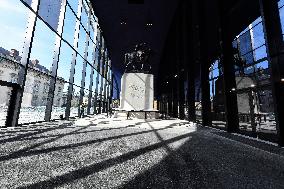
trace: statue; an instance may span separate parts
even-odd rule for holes
[[[152,67],[151,66],[149,62],[150,55],[152,54],[152,50],[151,49],[147,47],[146,43],[140,43],[135,46],[134,51],[130,53],[126,53],[125,56],[124,62],[126,65],[125,72],[137,72],[148,73],[150,72]]]

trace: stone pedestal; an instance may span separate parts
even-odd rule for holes
[[[124,73],[121,80],[120,106],[120,109],[128,111],[139,111],[143,110],[146,111],[150,111],[154,110],[153,106],[154,98],[154,87],[153,85],[154,77],[152,74],[136,73]]]

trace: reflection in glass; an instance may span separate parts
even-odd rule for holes
[[[70,117],[74,117],[78,116],[79,103],[80,97],[80,89],[82,88],[75,86],[73,86],[72,98],[71,102]]]
[[[21,51],[23,47],[28,18],[30,12],[20,1],[16,0],[1,0],[0,7],[0,23],[1,27],[0,32],[0,72],[3,72],[1,79],[5,81],[10,81],[10,73],[18,73],[20,67],[18,65],[21,59]]]
[[[49,86],[50,80],[50,76],[39,70],[29,67],[25,84],[25,87],[23,95],[20,113],[19,120],[19,124],[27,123],[32,122],[44,121],[45,112],[47,101]]]
[[[73,51],[70,47],[69,45],[68,45],[64,42],[62,42],[61,47],[59,58],[57,73],[57,75],[58,77],[63,79],[67,82],[69,82],[70,73],[72,58]]]
[[[64,80],[60,79],[57,79],[54,95],[52,110],[51,114],[51,118],[52,120],[56,119],[60,119],[65,117],[65,113],[67,101],[68,83],[65,83]]]
[[[68,5],[66,8],[64,24],[63,33],[62,37],[69,42],[69,44],[73,46],[74,40],[74,36],[76,21],[77,20],[76,17],[69,7]]]
[[[53,61],[53,56],[55,44],[55,40],[56,34],[49,29],[40,19],[38,19],[36,25],[32,48],[29,66],[36,70],[40,71],[42,73],[51,74],[51,69]]]
[[[1,90],[0,95],[0,127],[6,126],[5,125],[6,119],[9,103],[12,90],[12,88],[4,86],[1,86],[0,84],[0,92]],[[1,77],[1,71],[0,73],[0,79]]]
[[[263,45],[264,43],[265,45],[265,40],[263,30],[263,26],[262,22],[260,23],[254,27],[252,28],[253,34],[253,48],[255,49]]]
[[[83,69],[83,64],[85,63],[82,57],[78,56],[77,56],[75,69],[74,80],[74,84],[78,86],[81,86],[82,73]]]
[[[57,29],[59,18],[61,7],[62,0],[41,0],[40,3],[39,10],[39,14],[56,32],[57,30]]]

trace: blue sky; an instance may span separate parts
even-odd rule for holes
[[[24,6],[20,0],[1,0],[0,7],[0,22],[1,26],[0,35],[0,46],[8,50],[14,48],[20,51],[21,54],[29,13],[32,12],[25,6]],[[33,47],[31,53],[31,59],[38,59],[41,65],[45,66],[49,70],[52,65],[54,50],[54,45],[56,40],[56,36],[54,32],[44,24],[44,22],[39,19],[37,19],[35,34],[34,33]],[[58,76],[62,77],[67,81],[69,81],[69,76],[73,51],[66,42],[62,42],[60,60],[59,58]],[[40,13],[51,26],[55,29],[56,25],[57,25],[60,6],[57,5],[60,0],[55,1],[53,0],[46,0],[44,6],[48,7],[46,4],[50,3],[57,9],[51,10],[40,9]],[[68,6],[66,13],[66,17],[64,25],[64,29],[63,38],[66,39],[73,47],[73,41],[76,19]],[[76,71],[74,83],[80,86],[82,76],[81,74],[83,66],[83,59],[78,56],[77,58]],[[80,26],[80,36],[84,36],[79,38],[78,51],[82,56],[84,56],[86,33],[82,26]],[[88,55],[87,60],[91,62],[92,58],[92,52],[95,46],[92,42],[88,51]],[[82,21],[86,29],[88,20],[87,14],[84,9],[82,16]],[[88,86],[90,82],[89,76],[91,72],[91,68],[88,64],[87,69],[86,86]],[[70,4],[76,13],[77,10],[77,0],[71,0]],[[95,29],[91,31],[91,36],[94,42],[95,41],[96,35],[96,24]],[[96,78],[97,74],[94,74],[94,79]],[[65,89],[67,91],[67,84]]]

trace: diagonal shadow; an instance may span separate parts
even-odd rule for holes
[[[200,133],[193,132],[191,135],[190,140],[188,140],[183,144],[175,150],[170,148],[171,153],[170,153],[161,161],[157,164],[135,176],[132,180],[128,181],[117,188],[122,189],[145,188],[184,188],[184,189],[191,188],[223,188],[219,181],[219,178],[210,170],[199,162],[195,160],[194,156],[196,147],[195,144],[198,141],[202,140],[207,144],[207,139],[200,136]],[[168,148],[170,143],[162,147],[164,148]]]
[[[114,158],[111,158],[98,163],[95,163],[90,165],[70,172],[47,180],[25,186],[19,187],[19,189],[24,188],[52,188],[63,185],[64,184],[72,182],[75,180],[84,178],[95,173],[113,166],[117,164],[119,164],[137,157],[146,153],[160,148],[165,146],[166,145],[180,140],[186,138],[190,136],[190,134],[185,134],[154,144],[150,145],[146,147],[133,151],[131,151],[127,153]]]
[[[54,130],[67,128],[65,127],[69,125],[67,124],[63,124],[57,127],[55,127],[44,129],[35,130],[35,132],[22,134],[18,135],[17,136],[6,139],[4,139],[0,140],[0,144],[4,144],[8,142],[13,142],[19,140],[19,139],[27,137],[36,135],[51,131]]]
[[[63,136],[67,136],[73,134],[71,135],[78,134],[84,134],[97,132],[108,131],[114,130],[118,130],[134,127],[138,125],[140,125],[145,122],[138,122],[133,125],[129,125],[125,127],[110,128],[106,129],[93,130],[89,131],[77,132],[77,131],[74,133],[70,133],[55,135],[42,136],[36,137],[22,138],[17,141],[25,141],[39,139],[45,138],[49,138]],[[94,125],[90,125],[86,127],[92,126]]]
[[[74,148],[86,145],[102,142],[110,140],[113,140],[126,137],[142,134],[149,133],[154,132],[152,131],[154,130],[146,130],[148,131],[144,131],[126,134],[115,136],[104,138],[92,140],[74,144],[71,144],[63,146],[59,146],[48,148],[30,151],[26,151],[22,152],[23,151],[18,152],[18,151],[8,155],[0,156],[0,161],[2,161],[24,157],[41,154],[44,153],[54,152],[55,151],[67,149]],[[162,130],[165,130],[171,128],[177,124],[172,124],[168,126],[160,129],[155,129],[154,131]]]
[[[164,145],[163,148],[166,150],[167,154],[171,154],[171,156],[168,156],[166,162],[167,160],[166,166],[165,166],[167,170],[167,174],[171,179],[174,183],[174,184],[177,188],[181,188],[180,186],[180,182],[179,182],[181,179],[180,172],[182,172],[178,169],[176,169],[180,167],[178,166],[177,166],[175,162],[180,158],[178,153],[174,153],[174,152],[168,145]],[[163,137],[159,134],[157,130],[155,130],[153,126],[149,123],[146,120],[146,122],[149,126],[154,132],[156,136],[159,140],[159,141],[163,142],[164,141]],[[179,126],[187,124],[185,123],[178,123]]]
[[[71,135],[77,132],[78,131],[80,131],[85,129],[88,127],[84,127],[79,129],[78,129],[69,133],[64,134],[48,140],[35,144],[31,146],[26,147],[20,150],[14,152],[8,155],[9,156],[14,157],[19,155],[20,154],[24,154],[28,152],[28,151],[38,147],[42,145],[50,143],[55,141],[59,139],[65,137],[63,136]]]

